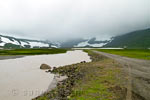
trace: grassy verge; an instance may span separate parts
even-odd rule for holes
[[[58,83],[56,88],[33,100],[125,100],[126,90],[124,87],[124,85],[122,85],[125,80],[125,75],[122,75],[121,71],[121,67],[116,62],[111,59],[105,57],[94,53],[90,51],[86,50],[90,56],[92,60],[92,62],[88,63],[81,63],[65,66],[57,68],[53,70],[52,69],[52,73],[56,73],[62,75],[66,75],[68,78],[65,80],[59,83]]]
[[[47,54],[55,54],[60,53],[64,53],[68,50],[62,49],[16,49],[12,50],[0,50],[0,55],[34,55]]]
[[[126,56],[127,57],[141,59],[150,60],[150,50],[146,49],[125,49],[121,50],[111,49],[113,50],[107,49],[95,49],[98,51],[109,53],[118,55],[122,56]]]
[[[86,73],[85,77],[76,84],[73,89],[73,93],[71,95],[71,99],[69,100],[123,100],[125,99],[126,91],[122,84],[125,79],[124,78],[120,78],[122,77],[121,72],[121,70],[118,64],[112,60],[107,58],[103,56],[98,55],[91,52],[92,51],[85,50],[91,57],[93,61],[93,62],[87,64],[86,67]]]

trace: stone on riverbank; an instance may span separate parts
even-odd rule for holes
[[[46,64],[42,64],[40,67],[40,69],[44,69],[43,70],[47,69],[51,69],[51,67],[50,66]]]

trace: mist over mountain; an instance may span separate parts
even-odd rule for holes
[[[5,48],[68,48],[81,47],[86,48],[84,47],[89,47],[96,48],[94,47],[114,48],[122,48],[143,49],[143,48],[145,49],[150,48],[150,27],[149,29],[139,30],[124,34],[125,35],[119,35],[115,37],[113,37],[106,39],[102,39],[97,37],[83,38],[70,39],[63,42],[61,41],[57,42],[46,40],[36,40],[24,39],[12,37],[8,36],[0,35],[0,47]]]
[[[95,37],[99,37],[104,40],[105,38],[109,38],[138,30],[145,29],[150,27],[150,0],[0,0],[0,33],[4,33],[2,34],[16,37],[42,40],[59,41],[69,41],[70,39],[75,40],[73,39],[88,37],[88,38]]]
[[[6,46],[21,47],[21,48],[26,46],[32,48],[37,46],[40,47],[53,47],[51,46],[58,47],[66,48],[75,47],[101,47],[105,46],[110,47],[125,47],[123,46],[131,47],[135,44],[135,47],[139,47],[143,44],[146,47],[150,46],[140,42],[139,45],[133,43],[140,40],[144,41],[146,39],[145,37],[150,32],[138,31],[145,29],[150,28],[150,0],[12,0],[1,0],[0,3],[0,46],[4,47]],[[131,32],[133,34],[127,34]],[[136,38],[141,37],[143,38]]]

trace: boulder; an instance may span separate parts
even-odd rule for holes
[[[46,64],[42,64],[40,67],[40,69],[51,69],[51,67],[50,66]]]
[[[79,62],[82,63],[86,63],[86,61],[81,61],[83,62]]]

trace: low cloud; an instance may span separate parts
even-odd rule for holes
[[[87,37],[92,37],[96,36],[102,38],[106,38],[126,33],[132,31],[138,30],[150,27],[150,0],[12,0],[0,0],[0,32],[7,35],[34,38],[40,39],[59,40],[63,40],[72,38]]]

